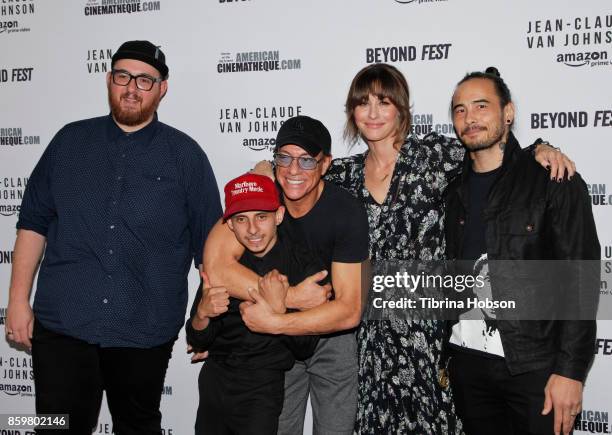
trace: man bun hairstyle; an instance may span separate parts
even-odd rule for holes
[[[501,78],[501,75],[499,71],[496,67],[492,66],[489,66],[485,71],[486,74],[491,74]]]
[[[472,72],[467,74],[462,80],[458,82],[457,87],[467,81],[474,79],[486,79],[491,81],[494,85],[496,93],[500,101],[501,107],[503,108],[512,101],[510,90],[502,78],[498,69],[494,66],[490,66],[483,72]]]

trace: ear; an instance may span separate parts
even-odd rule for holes
[[[281,205],[276,211],[275,217],[275,221],[277,226],[281,224],[284,218],[285,211],[285,207]]]
[[[111,72],[107,72],[106,77],[107,86],[110,90],[111,82]]]
[[[163,80],[160,84],[160,100],[163,99],[167,92],[168,86],[168,82],[167,80]]]
[[[515,112],[515,108],[513,103],[509,102],[503,109],[504,119],[506,123],[506,124],[510,125],[514,122]]]
[[[324,155],[320,163],[321,169],[321,176],[324,176],[327,171],[328,170],[330,165],[331,165],[332,157],[331,155]]]
[[[231,231],[234,232],[233,222],[232,222],[231,218],[229,218],[226,220],[226,224]]]

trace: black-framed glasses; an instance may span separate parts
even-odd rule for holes
[[[131,80],[134,79],[136,84],[137,88],[144,91],[150,91],[155,83],[163,81],[163,78],[156,78],[146,74],[133,75],[127,71],[123,70],[117,70],[113,69],[111,73],[112,77],[113,83],[120,86],[128,86]]]
[[[315,169],[320,161],[315,158],[306,156],[293,157],[289,155],[280,153],[276,153],[274,156],[274,161],[278,166],[285,167],[289,167],[295,159],[297,161],[299,167],[304,170],[311,170]]]

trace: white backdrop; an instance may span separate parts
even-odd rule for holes
[[[211,160],[219,186],[268,156],[280,122],[293,114],[307,114],[321,119],[332,131],[334,156],[350,153],[342,139],[343,103],[351,79],[358,69],[375,60],[392,63],[405,73],[411,86],[414,123],[419,133],[430,129],[451,133],[448,106],[454,84],[467,72],[497,65],[513,92],[518,111],[516,134],[525,145],[540,136],[559,146],[572,157],[590,185],[603,255],[612,261],[612,177],[609,170],[612,140],[612,6],[609,0],[510,0],[337,0],[333,1],[263,0],[0,0],[0,287],[0,322],[4,322],[18,205],[31,170],[55,132],[66,123],[107,113],[105,78],[113,51],[126,39],[149,39],[163,48],[170,68],[169,91],[159,110],[160,120],[188,133],[199,142]],[[176,435],[192,433],[197,400],[197,365],[190,365],[182,334],[174,349],[162,401],[164,433]],[[599,322],[597,355],[585,389],[585,430],[592,433],[612,433],[607,417],[612,408],[609,397],[612,348],[612,322]],[[0,340],[0,413],[34,412],[34,396],[30,356]],[[254,59],[278,59],[279,71],[235,71],[243,65],[231,65]],[[110,417],[104,407],[97,434],[111,433]],[[192,275],[191,289],[197,286],[197,276]],[[612,298],[605,288],[601,297]],[[350,152],[364,150],[362,144]]]

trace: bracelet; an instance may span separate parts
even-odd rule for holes
[[[540,138],[539,138],[534,142],[532,150],[532,153],[535,157],[536,150],[538,145],[546,145],[556,150],[557,151],[561,152],[561,148],[560,147],[556,147],[552,145],[547,141]]]

